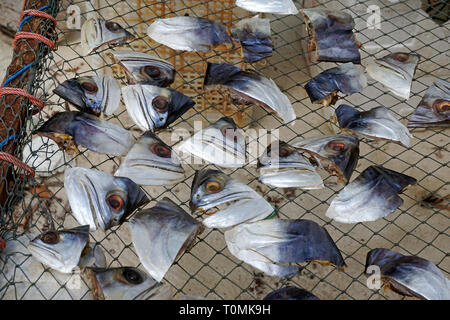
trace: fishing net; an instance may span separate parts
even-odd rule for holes
[[[44,109],[37,109],[26,97],[8,94],[1,97],[1,139],[13,136],[3,147],[2,151],[13,155],[35,169],[35,178],[13,163],[3,160],[1,175],[0,237],[6,241],[7,247],[0,255],[0,298],[5,299],[92,299],[90,285],[79,272],[69,275],[60,274],[36,262],[25,248],[31,236],[53,228],[70,228],[78,225],[71,213],[63,184],[65,168],[79,166],[114,173],[122,160],[118,157],[103,155],[83,149],[74,157],[68,156],[47,139],[33,135],[33,131],[55,113],[73,108],[53,93],[53,89],[64,80],[85,75],[111,74],[125,86],[126,77],[108,54],[114,50],[126,49],[153,54],[171,62],[177,71],[175,83],[171,86],[196,99],[196,106],[165,130],[157,135],[171,147],[177,143],[176,129],[184,128],[193,134],[195,121],[202,121],[204,128],[223,115],[232,116],[262,153],[270,141],[271,134],[278,130],[279,137],[286,142],[332,133],[329,118],[330,110],[310,102],[303,87],[312,77],[337,64],[313,62],[311,53],[306,50],[305,24],[301,15],[264,15],[270,19],[274,50],[272,58],[251,65],[243,63],[240,45],[226,52],[190,53],[175,51],[152,41],[146,34],[146,29],[156,18],[186,15],[210,18],[230,27],[242,19],[255,15],[235,7],[233,0],[215,1],[154,1],[148,0],[48,1],[26,0],[25,9],[40,9],[48,4],[45,12],[57,17],[58,25],[54,33],[50,19],[35,17],[23,23],[22,31],[36,32],[57,41],[56,51],[48,51],[48,46],[34,39],[18,39],[13,58],[14,68],[9,69],[7,76],[11,76],[21,68],[31,63],[29,68],[9,83],[10,87],[22,88],[45,103]],[[185,295],[205,297],[209,299],[260,299],[273,290],[288,285],[297,285],[324,299],[399,299],[403,298],[390,291],[367,288],[364,266],[367,252],[377,247],[389,248],[408,255],[417,255],[434,262],[448,278],[450,271],[449,244],[449,131],[445,129],[415,129],[410,149],[391,143],[362,139],[361,156],[353,178],[371,165],[381,165],[416,178],[417,184],[407,189],[401,196],[404,202],[398,210],[384,218],[371,223],[341,224],[326,218],[325,213],[331,201],[342,188],[331,176],[324,180],[325,188],[311,191],[271,188],[259,182],[255,158],[250,158],[247,165],[238,169],[219,169],[254,188],[274,206],[278,218],[310,219],[325,227],[340,249],[348,267],[343,271],[313,262],[301,265],[300,275],[281,279],[267,276],[232,256],[225,245],[223,230],[207,229],[199,236],[194,246],[173,264],[163,281],[172,288],[174,297]],[[325,1],[295,1],[297,8],[320,6],[350,12],[355,17],[357,38],[361,43],[362,65],[391,52],[403,51],[418,53],[421,58],[413,80],[411,97],[406,101],[396,97],[380,84],[370,79],[368,87],[360,93],[344,97],[339,101],[366,110],[379,106],[387,107],[405,124],[427,89],[437,77],[449,81],[448,30],[449,1],[371,1],[369,6],[366,1],[347,0]],[[294,126],[285,125],[266,110],[253,106],[235,106],[227,97],[215,92],[204,93],[202,86],[206,61],[231,63],[245,69],[255,69],[274,80],[291,101],[297,116]],[[81,54],[78,18],[82,22],[92,16],[118,22],[136,37],[122,47],[102,47],[88,56]],[[119,227],[91,232],[90,242],[103,248],[109,266],[132,266],[142,268],[133,246],[128,226],[126,222]],[[151,200],[148,208],[164,197],[169,197],[187,211],[193,175],[204,165],[185,163],[186,179],[176,185],[163,187],[144,187]],[[131,131],[136,138],[141,134],[121,103],[120,109],[107,119]],[[45,161],[36,164],[37,154],[45,155]]]

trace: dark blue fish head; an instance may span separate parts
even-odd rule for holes
[[[320,300],[320,299],[311,293],[306,290],[299,288],[295,286],[288,286],[274,291],[266,295],[263,299],[264,300]]]
[[[361,114],[361,112],[357,110],[357,109],[345,104],[341,104],[336,110],[335,113],[339,123],[340,128],[349,128],[349,126],[355,119],[359,119]]]
[[[72,104],[81,111],[88,112],[96,115],[100,114],[103,108],[101,100],[97,99],[97,95],[98,91],[103,89],[98,87],[97,83],[90,77],[82,77],[66,80],[52,91],[59,96]]]

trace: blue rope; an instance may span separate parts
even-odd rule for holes
[[[13,134],[15,135],[10,136],[3,140],[0,144],[0,149],[2,149],[4,145],[5,145],[12,140],[17,138],[21,136],[17,134]]]
[[[29,20],[33,18],[33,16],[28,16],[24,18],[20,23],[18,29],[18,31],[21,31],[21,29],[24,23]],[[51,7],[49,5],[45,5],[47,6],[44,6],[38,9],[38,11],[42,11],[47,9]]]
[[[2,87],[4,87],[10,82],[19,76],[31,67],[31,66],[36,63],[35,62],[31,63],[26,66],[18,71],[14,74],[8,77],[3,84]],[[20,23],[18,29],[18,31],[20,31],[24,23],[29,20],[33,18],[35,16],[26,16]],[[49,4],[38,9],[38,11],[42,11],[47,9],[50,8]],[[0,144],[0,148],[2,145],[3,144]]]

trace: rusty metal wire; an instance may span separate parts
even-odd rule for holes
[[[301,218],[316,221],[327,229],[341,251],[348,266],[343,272],[313,263],[303,264],[300,275],[290,278],[278,279],[265,276],[230,254],[223,239],[223,231],[206,229],[189,252],[184,253],[171,268],[163,281],[173,287],[175,297],[186,294],[214,299],[260,299],[270,291],[289,284],[295,284],[310,291],[321,299],[401,299],[396,293],[368,289],[364,272],[365,257],[368,251],[378,247],[391,248],[405,254],[418,255],[435,263],[448,278],[450,272],[449,221],[448,195],[450,135],[448,129],[411,130],[414,137],[410,148],[386,142],[361,141],[361,156],[353,178],[370,165],[378,164],[414,177],[419,183],[406,190],[402,196],[404,203],[398,210],[379,221],[346,225],[329,220],[324,214],[331,201],[343,186],[335,183],[332,177],[325,178],[325,189],[309,191],[270,188],[260,183],[254,161],[236,170],[221,170],[253,187],[274,205],[280,218]],[[188,14],[219,20],[228,27],[251,14],[235,7],[233,1],[203,1],[99,0],[89,9],[84,10],[83,18],[93,14],[104,19],[116,21],[137,37],[123,46],[129,49],[155,54],[172,62],[178,71],[173,87],[193,97],[197,103],[194,110],[185,114],[159,136],[170,145],[177,143],[170,137],[174,129],[184,127],[192,133],[194,120],[201,120],[206,126],[218,113],[231,114],[244,129],[278,128],[282,139],[288,143],[298,139],[331,133],[327,114],[322,106],[311,104],[302,86],[313,76],[336,64],[311,62],[311,53],[305,51],[306,36],[304,22],[301,15],[282,16],[270,15],[274,50],[273,56],[264,63],[246,65],[242,63],[239,48],[225,54],[219,51],[206,54],[176,52],[152,41],[145,33],[146,28],[155,18]],[[354,16],[356,23],[356,36],[361,43],[362,65],[390,52],[413,51],[422,56],[414,77],[410,99],[406,101],[394,96],[377,82],[369,79],[369,86],[360,93],[341,98],[338,103],[347,103],[363,110],[378,106],[386,106],[405,124],[426,90],[436,78],[449,79],[448,39],[449,33],[448,23],[437,23],[423,10],[421,1],[374,1],[380,8],[381,28],[372,29],[368,23],[371,13],[365,1],[341,0],[337,1],[295,1],[298,8],[320,5],[349,12]],[[65,110],[70,107],[51,91],[62,81],[77,76],[111,73],[124,85],[126,78],[106,54],[122,48],[104,47],[87,56],[80,55],[79,31],[66,28],[68,7],[85,5],[86,1],[61,1],[58,19],[58,50],[40,58],[29,92],[46,100],[46,107],[33,118],[31,112],[27,117],[27,129],[22,132],[21,149],[32,140],[32,131],[56,112]],[[22,191],[10,195],[0,217],[0,235],[8,242],[26,243],[26,233],[40,233],[53,225],[57,228],[76,226],[77,222],[72,217],[63,186],[62,172],[24,181],[17,181]],[[254,68],[274,80],[291,101],[298,118],[294,126],[287,126],[266,111],[254,107],[238,108],[218,93],[204,93],[201,87],[206,61],[226,61],[244,68]],[[89,283],[81,276],[82,283],[74,291],[69,284],[74,278],[60,276],[48,268],[31,268],[32,259],[24,247],[18,245],[15,254],[0,255],[0,299],[91,299]],[[91,242],[102,247],[110,266],[141,266],[132,244],[128,226],[124,224],[106,232],[98,231],[91,233]],[[188,211],[189,194],[193,176],[201,165],[183,164],[186,170],[186,180],[174,186],[144,188],[152,200],[149,207],[167,195]],[[98,169],[113,173],[120,163],[120,159],[83,150],[74,158],[69,159],[60,166],[78,166]],[[141,132],[130,119],[122,103],[121,109],[108,119],[130,130],[137,138]],[[429,194],[444,197],[444,205],[429,209],[420,204]],[[439,12],[439,20],[448,15],[447,1],[436,1],[445,5]],[[263,150],[267,144],[267,135],[256,137]],[[437,10],[428,10],[433,17]]]

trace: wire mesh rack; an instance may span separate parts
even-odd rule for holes
[[[60,274],[35,261],[25,248],[32,235],[53,228],[70,228],[78,225],[71,212],[63,186],[64,168],[78,166],[113,173],[121,163],[120,158],[83,150],[74,157],[64,156],[57,165],[51,163],[62,151],[52,146],[48,139],[40,138],[39,151],[50,155],[44,165],[32,162],[30,154],[25,152],[34,137],[31,133],[53,114],[72,108],[52,92],[56,86],[68,78],[97,74],[111,74],[125,86],[125,76],[107,54],[124,48],[156,55],[173,63],[177,72],[173,87],[194,98],[197,105],[158,136],[171,147],[180,142],[173,137],[174,129],[184,128],[193,134],[195,121],[211,124],[223,114],[233,116],[239,126],[255,134],[248,138],[256,141],[261,154],[270,141],[270,133],[278,130],[280,138],[289,143],[294,140],[332,133],[327,114],[334,109],[311,103],[303,87],[313,76],[337,64],[314,62],[305,45],[307,38],[304,21],[300,14],[284,16],[268,14],[274,45],[273,56],[261,63],[243,64],[239,45],[226,52],[216,50],[206,53],[181,53],[154,42],[146,34],[147,26],[159,17],[189,15],[210,18],[230,27],[243,18],[255,15],[235,7],[234,1],[194,1],[113,0],[73,1],[49,1],[58,20],[58,50],[53,52],[37,51],[37,63],[30,74],[24,74],[20,80],[29,92],[45,101],[45,108],[34,114],[25,99],[19,98],[22,108],[28,110],[18,133],[3,121],[9,135],[19,133],[21,137],[14,152],[17,157],[28,154],[24,160],[31,166],[40,168],[35,178],[20,178],[20,173],[13,173],[11,179],[2,171],[2,180],[12,181],[0,214],[0,235],[10,245],[0,256],[0,299],[92,299],[90,283],[77,274]],[[416,178],[418,183],[403,192],[404,203],[393,213],[375,222],[352,224],[342,224],[329,219],[324,215],[331,201],[343,186],[330,177],[324,178],[325,188],[311,191],[271,188],[259,182],[255,158],[240,169],[219,169],[251,186],[272,204],[280,218],[313,220],[326,228],[342,253],[348,267],[343,271],[313,262],[300,265],[301,271],[296,277],[274,278],[267,276],[231,255],[226,246],[222,230],[206,229],[199,237],[193,247],[173,264],[163,281],[172,287],[174,298],[184,295],[204,297],[208,299],[261,299],[269,292],[289,284],[297,285],[324,299],[405,299],[392,291],[374,290],[367,288],[364,266],[367,252],[378,247],[389,248],[405,254],[420,256],[434,262],[448,278],[450,274],[449,207],[449,130],[439,129],[411,130],[414,136],[410,148],[387,142],[362,140],[360,158],[353,178],[371,165],[381,165]],[[350,12],[355,19],[356,38],[362,43],[361,53],[362,65],[391,52],[403,51],[418,53],[421,57],[412,85],[411,96],[407,101],[396,97],[380,84],[372,80],[362,92],[341,98],[340,103],[346,103],[364,110],[384,105],[405,123],[435,78],[449,79],[448,39],[448,1],[371,1],[371,9],[365,1],[347,0],[325,1],[295,1],[297,8],[320,6]],[[273,79],[291,101],[297,116],[295,126],[286,125],[262,108],[234,106],[227,98],[216,92],[205,93],[201,87],[207,62],[225,61],[246,69],[253,68]],[[66,27],[67,21],[75,18],[79,7],[82,21],[91,15],[118,22],[136,37],[122,47],[103,47],[86,56],[81,54],[79,30]],[[103,249],[109,266],[127,266],[142,267],[133,247],[128,227],[126,223],[105,232],[98,230],[91,233],[90,241]],[[151,200],[148,208],[164,197],[169,197],[189,212],[189,197],[193,176],[203,165],[183,163],[187,179],[175,185],[163,187],[144,187]],[[122,102],[120,109],[107,119],[129,130],[137,137],[142,133],[129,117]],[[424,207],[422,200],[431,195],[442,198],[441,206]],[[380,14],[380,29],[369,23],[378,9]],[[51,173],[43,169],[46,165],[55,168]],[[43,21],[37,28],[50,28]],[[12,106],[15,101],[7,100],[6,105]],[[14,56],[25,57],[23,52]]]

